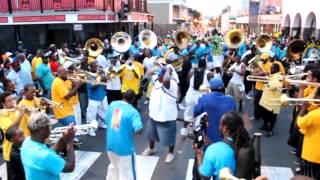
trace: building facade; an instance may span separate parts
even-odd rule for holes
[[[276,32],[281,30],[282,16],[282,0],[242,0],[242,6],[237,12],[237,16],[236,21],[237,27],[241,29],[246,32],[254,32],[258,34],[263,33],[271,33]]]
[[[44,48],[53,43],[59,47],[65,42],[70,45],[76,43],[84,44],[87,39],[92,37],[103,38],[109,37],[114,33],[118,31],[124,31],[129,33],[134,36],[138,34],[141,29],[146,28],[152,29],[152,24],[153,16],[147,12],[147,5],[146,0],[0,0],[0,48],[6,50],[14,49],[17,45],[17,42],[22,41],[25,47],[32,51],[39,47]]]
[[[188,20],[189,14],[188,16],[189,11],[187,7],[187,1],[185,0],[148,0],[147,4],[147,8],[149,12],[153,15],[154,15],[154,26],[155,26],[154,30],[156,34],[161,36],[165,35],[167,31],[172,30],[179,28],[186,28],[186,25]]]
[[[320,16],[319,5],[318,7],[319,1],[317,0],[303,0],[305,1],[294,0],[294,4],[292,0],[282,0],[283,2],[283,16],[282,25],[284,33],[289,35],[292,36],[300,37],[301,38],[306,39],[314,37],[314,38],[319,39],[320,37]]]

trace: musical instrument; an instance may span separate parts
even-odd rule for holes
[[[95,120],[91,120],[93,121],[89,124],[78,125],[74,126],[74,128],[76,131],[75,135],[77,136],[82,135],[86,135],[91,131],[95,131],[98,127],[98,122]],[[64,126],[66,127],[59,127],[52,129],[49,137],[50,141],[50,144],[55,143],[61,138],[68,128],[68,126]]]
[[[14,107],[16,108],[8,109],[0,109],[0,116],[7,116],[9,112],[14,112],[23,110],[21,109],[23,107],[16,106]],[[24,110],[25,109],[29,112],[31,113],[36,112],[42,111],[41,110],[40,108],[36,108],[27,106],[23,106]]]
[[[260,55],[257,55],[255,56],[251,59],[248,61],[248,65],[249,64],[247,68],[249,71],[252,71],[257,68],[262,72],[263,72],[262,66],[263,62],[261,58],[260,59]]]
[[[147,30],[144,30],[140,32],[138,38],[139,36],[139,41],[141,46],[143,47],[141,48],[154,49],[152,48],[156,47],[157,43],[157,37],[155,33],[153,31],[149,30],[145,29]]]
[[[95,58],[99,55],[101,55],[105,47],[103,42],[100,39],[96,38],[91,38],[86,41],[84,49],[85,48],[89,53],[89,57]],[[89,62],[89,59],[88,60]]]
[[[316,48],[311,48],[313,47],[306,49],[306,52],[304,56],[303,61],[308,61],[308,62],[312,61],[316,61],[320,59],[320,51]]]
[[[46,102],[47,103],[51,106],[53,107],[56,106],[62,109],[63,107],[64,109],[64,107],[63,103],[59,103],[48,99],[44,97],[41,98],[44,99]]]
[[[257,38],[256,42],[256,46],[259,51],[263,53],[266,53],[270,51],[272,47],[272,38],[267,34],[262,34]]]
[[[111,44],[114,50],[120,53],[124,53],[124,52],[128,51],[132,43],[132,41],[130,35],[125,32],[116,32],[111,38]]]
[[[104,68],[106,69],[100,67],[96,68],[102,73],[105,74],[106,78],[109,80],[110,80],[117,76],[117,72],[118,71],[114,70],[114,67],[110,72],[108,68]]]
[[[225,70],[225,72],[228,76],[232,76],[233,72],[231,71],[236,67],[237,63],[233,63],[229,68]]]
[[[134,61],[131,59],[127,60],[125,63],[125,67],[130,70],[133,70],[134,66]]]
[[[227,46],[231,49],[238,49],[241,45],[242,44],[243,44],[245,40],[245,36],[243,32],[242,32],[238,29],[231,29],[233,30],[229,30],[224,37],[224,40]]]
[[[184,61],[182,57],[179,57],[181,58],[177,60],[179,61],[176,61],[172,63],[171,63],[173,67],[177,70],[181,68],[182,68],[183,64]],[[164,55],[164,60],[165,60],[167,64],[169,64],[168,62],[168,58],[171,53],[174,53],[174,48],[172,48],[168,50]]]
[[[297,105],[301,105],[306,102],[319,103],[320,101],[320,99],[316,99],[300,98],[291,98],[286,95],[287,94],[282,94],[280,98],[278,99],[268,99],[267,103],[270,105],[280,106]]]
[[[211,92],[211,88],[208,86],[202,84],[201,86],[200,84],[199,91],[199,92],[204,93],[210,93]]]
[[[68,79],[74,81],[79,81],[85,83],[90,83],[94,85],[107,85],[107,82],[102,82],[101,80],[102,78],[100,74],[96,73],[86,72],[87,71],[83,71],[81,72],[73,72],[73,73],[68,75]],[[95,77],[95,80],[90,78]]]
[[[290,60],[296,61],[300,60],[301,56],[302,58],[302,53],[303,53],[306,46],[303,40],[295,40],[291,42],[288,47],[288,51],[287,55]]]
[[[183,49],[187,48],[188,45],[190,40],[190,34],[186,31],[177,31],[175,34],[174,40],[175,44],[179,49]]]
[[[279,76],[279,80],[283,80],[287,82],[297,83],[295,81],[297,80],[293,80],[293,79],[305,76],[308,74],[306,73],[300,73],[302,74],[287,75],[283,76]],[[247,77],[247,81],[251,81],[260,82],[269,83],[270,80],[268,79],[271,77],[267,76],[258,76],[250,75],[248,76]],[[301,81],[300,79],[299,81]]]

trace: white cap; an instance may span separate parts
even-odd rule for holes
[[[5,55],[8,57],[13,55],[14,54],[10,52],[6,52]]]

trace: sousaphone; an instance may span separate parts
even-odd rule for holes
[[[116,32],[111,38],[111,44],[114,50],[120,53],[124,53],[124,52],[128,51],[132,43],[132,40],[129,34],[125,32]]]
[[[256,42],[256,46],[259,51],[263,53],[267,53],[271,50],[272,46],[272,41],[273,41],[271,37],[267,34],[262,34],[257,38]]]
[[[238,29],[231,29],[233,30],[229,30],[224,37],[224,40],[227,46],[231,49],[238,49],[245,40],[245,36],[243,32]]]
[[[154,49],[152,48],[156,47],[157,43],[157,37],[155,33],[152,31],[147,29],[142,31],[139,34],[139,39],[140,45],[143,47],[141,48]]]

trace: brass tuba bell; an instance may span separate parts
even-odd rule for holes
[[[294,60],[295,61],[299,60],[302,56],[302,52],[303,53],[306,46],[303,40],[295,40],[291,42],[288,47],[288,53],[287,55],[290,60]]]
[[[139,41],[143,49],[144,48],[153,49],[157,44],[157,37],[155,33],[152,31],[147,29],[142,31],[139,34]]]
[[[233,30],[229,30],[224,37],[224,40],[227,46],[231,49],[238,49],[245,40],[245,36],[243,32],[242,32],[238,29],[231,29]]]
[[[105,47],[104,48],[104,44],[100,39],[96,38],[91,38],[87,40],[85,44],[85,49],[88,50],[89,54],[89,56],[95,58],[99,55],[101,55]]]
[[[256,43],[257,48],[260,52],[265,53],[270,51],[272,47],[272,38],[267,34],[262,34],[257,38]]]
[[[178,48],[183,49],[187,48],[188,45],[190,40],[190,34],[186,31],[179,31],[175,33],[175,36],[174,40],[175,44]]]
[[[111,38],[111,44],[115,51],[120,52],[118,53],[123,53],[129,50],[130,46],[131,46],[132,42],[131,38],[129,34],[125,32],[116,32]]]

